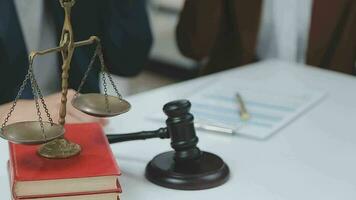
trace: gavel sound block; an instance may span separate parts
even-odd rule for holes
[[[175,151],[164,152],[158,155],[151,160],[146,167],[145,175],[147,179],[156,184],[168,188],[184,190],[201,190],[219,186],[225,183],[229,177],[229,168],[219,156],[208,152],[202,151],[197,147],[198,139],[195,132],[193,115],[189,112],[192,104],[187,100],[180,100],[167,103],[164,107],[163,110],[167,116],[166,124],[167,128],[161,128],[155,131],[146,131],[128,134],[124,134],[108,135],[108,139],[110,143],[152,138],[171,138],[171,146]]]

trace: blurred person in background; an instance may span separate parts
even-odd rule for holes
[[[265,59],[278,59],[293,62],[303,63],[349,74],[355,74],[356,46],[356,0],[350,0],[186,0],[176,31],[177,43],[182,54],[203,63],[202,73],[207,74]]]
[[[94,34],[101,39],[106,63],[111,73],[122,76],[133,76],[140,72],[147,58],[152,42],[152,37],[147,14],[145,0],[76,0],[71,16],[75,41],[85,40]],[[12,103],[6,103],[14,100],[16,95],[28,69],[28,55],[30,51],[37,51],[58,46],[64,21],[64,12],[58,0],[0,0],[0,104],[5,104],[0,106],[0,118],[4,118]],[[45,95],[53,94],[45,98],[54,120],[58,117],[58,113],[60,102],[60,86],[61,70],[60,53],[37,57],[34,65],[34,71],[40,87]],[[94,47],[80,47],[75,50],[71,65],[69,81],[69,88],[77,89],[94,52]],[[13,122],[19,121],[32,120],[36,118],[33,98],[31,87],[27,87],[24,92],[23,99],[18,102],[17,110],[20,114],[13,114]],[[83,114],[69,105],[67,111],[67,123],[88,122],[98,122],[104,125],[106,121]],[[86,83],[83,88],[83,93],[94,92],[99,92],[99,68],[95,66],[89,75]],[[74,96],[74,90],[70,90],[68,94],[68,103]]]

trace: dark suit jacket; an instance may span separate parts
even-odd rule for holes
[[[152,41],[152,37],[150,29],[144,0],[78,0],[73,8],[72,15],[72,22],[76,41],[88,39],[92,35],[96,35],[100,37],[102,42],[106,63],[110,72],[118,75],[127,76],[131,76],[137,74],[142,68],[147,58]],[[0,0],[0,100],[0,104],[12,100],[16,94],[28,68],[28,59],[23,37],[13,1],[14,0]],[[76,89],[86,69],[90,58],[93,54],[94,47],[84,47],[76,49],[72,62],[69,81],[70,88]],[[58,0],[46,0],[47,7],[53,15],[56,26],[59,40],[63,22],[64,13],[60,5]],[[99,90],[98,81],[98,67],[96,67],[88,77],[88,81],[83,88],[83,92],[96,92]]]
[[[198,60],[208,59],[208,63],[203,67],[203,73],[210,73],[245,64],[258,60],[256,56],[256,43],[259,26],[262,0],[186,0],[176,31],[178,44],[180,51],[186,56]],[[356,47],[356,0],[314,0],[313,9],[306,60],[307,64],[321,67],[350,74],[355,74]]]

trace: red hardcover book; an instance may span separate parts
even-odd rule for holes
[[[67,159],[47,159],[39,156],[37,153],[38,146],[21,145],[9,143],[10,153],[9,172],[13,198],[18,199],[49,198],[53,197],[72,196],[111,193],[121,193],[121,188],[118,182],[118,176],[121,174],[112,151],[100,125],[95,123],[88,124],[75,124],[65,125],[66,133],[65,137],[71,141],[81,145],[82,149],[81,153],[77,156]]]

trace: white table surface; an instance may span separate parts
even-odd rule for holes
[[[144,177],[144,170],[147,163],[157,154],[165,151],[170,150],[169,141],[157,139],[122,143],[111,145],[123,174],[120,179],[124,191],[120,198],[124,200],[154,200],[165,199],[174,200],[191,199],[258,200],[299,200],[303,199],[318,200],[356,200],[356,192],[356,77],[310,67],[276,61],[268,61],[177,84],[129,97],[128,99],[132,104],[132,109],[129,113],[112,119],[106,132],[125,132],[155,129],[164,125],[147,120],[147,116],[158,112],[167,101],[184,98],[210,83],[228,77],[234,77],[238,85],[239,80],[261,82],[273,87],[282,87],[286,88],[305,87],[327,91],[327,97],[313,108],[268,140],[264,141],[258,141],[237,137],[209,133],[197,131],[200,141],[198,145],[201,149],[213,152],[221,156],[229,166],[231,171],[231,178],[225,185],[212,189],[200,191],[181,191],[163,188],[147,181]],[[6,166],[8,156],[7,143],[0,140],[0,199],[10,199]]]

